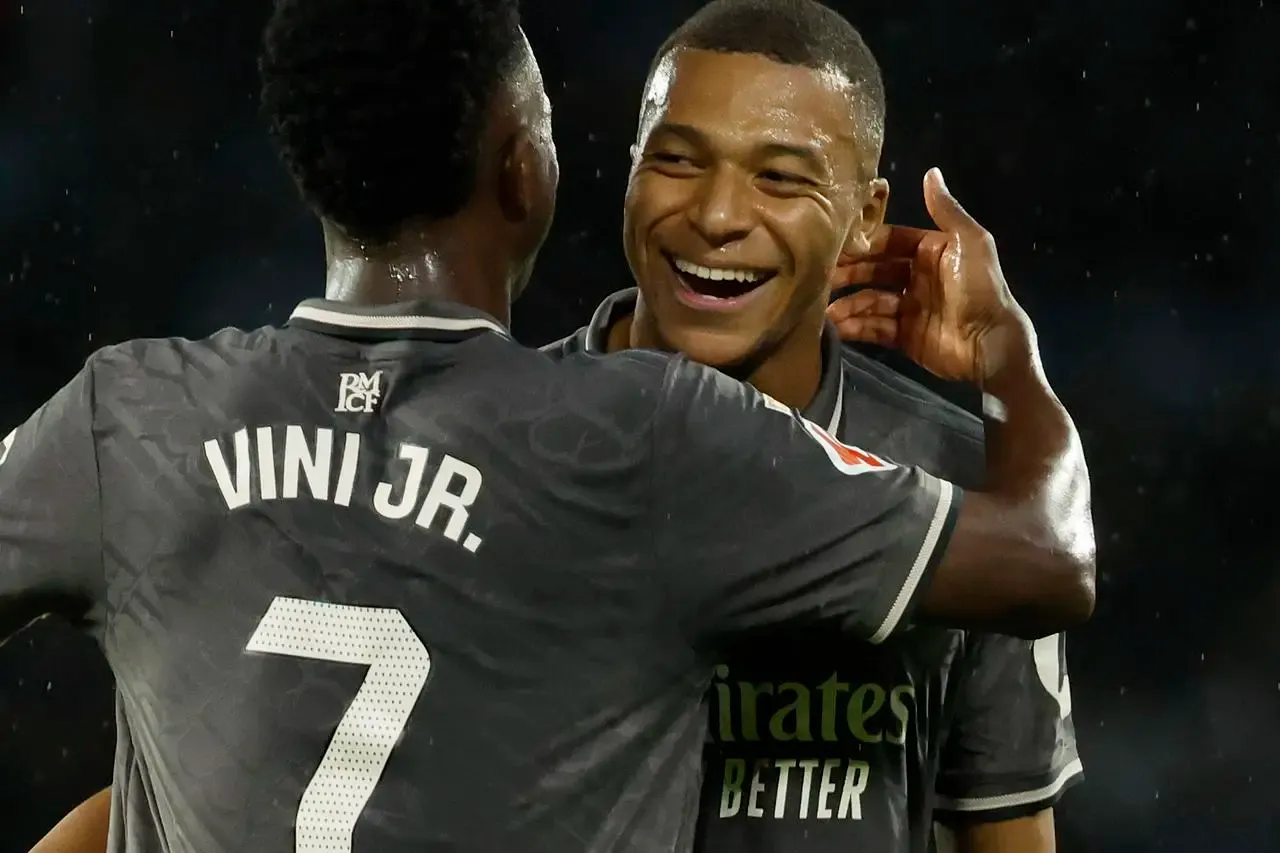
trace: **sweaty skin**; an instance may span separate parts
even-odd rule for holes
[[[628,334],[630,346],[674,350],[743,378],[787,405],[801,406],[814,396],[821,371],[821,337],[832,269],[842,253],[863,253],[869,246],[869,236],[882,222],[889,184],[868,171],[857,143],[867,132],[854,117],[855,92],[840,75],[776,63],[755,55],[680,49],[658,63],[643,104],[624,212],[624,248],[642,296]],[[768,278],[741,297],[709,307],[700,306],[677,269],[679,263],[746,271]]]
[[[781,65],[757,56],[683,51],[657,73],[645,101],[624,219],[624,246],[642,293],[636,315],[610,335],[611,349],[640,346],[677,350],[738,375],[786,404],[803,407],[814,395],[821,369],[820,339],[833,273],[841,257],[866,257],[880,228],[889,191],[854,143],[866,135],[850,108],[855,93],[838,75]],[[1088,519],[1087,478],[1082,494],[1078,440],[1070,421],[1043,379],[1031,327],[1007,294],[991,238],[948,193],[937,174],[926,183],[926,203],[940,231],[912,245],[906,257],[919,279],[910,281],[908,308],[893,300],[873,339],[895,346],[941,377],[976,381],[1011,417],[989,419],[988,432],[996,435],[990,479],[1001,498],[988,504],[971,494],[954,543],[922,603],[922,613],[946,617],[960,611],[972,614],[1008,601],[1009,575],[982,569],[993,561],[981,549],[955,547],[962,534],[970,543],[990,541],[1007,550],[1010,525],[1022,531],[1030,553],[1070,553],[1074,559],[1028,572],[1018,596],[1029,602],[1025,629],[1034,635],[1044,614],[1030,606],[1051,600],[1043,585],[1077,590],[1069,607],[1077,620],[1092,608],[1092,529]],[[1051,853],[1055,850],[1051,809],[1028,818],[957,828],[952,835],[957,853]],[[729,309],[704,310],[683,297],[674,259],[710,266],[743,268],[768,273],[767,283]],[[99,794],[65,819],[36,851],[105,852],[108,798]],[[1002,285],[976,305],[970,297],[980,276],[993,277]],[[1045,469],[1064,475],[1044,478]]]
[[[1046,809],[1036,814],[1022,818],[997,822],[966,825],[953,829],[937,826],[938,853],[1056,853],[1055,827],[1052,809]]]
[[[883,129],[861,118],[856,89],[839,74],[778,63],[762,56],[685,49],[671,53],[656,65],[643,99],[624,217],[624,244],[641,295],[635,316],[622,318],[609,332],[610,351],[643,346],[683,352],[696,360],[732,372],[788,405],[804,409],[815,396],[822,367],[821,335],[833,284],[887,284],[873,273],[889,273],[891,285],[902,285],[901,261],[909,262],[921,239],[900,247],[883,224],[890,186],[875,173]],[[939,829],[958,853],[1055,853],[1053,811],[1046,809],[1031,817]],[[736,307],[700,310],[681,297],[686,286],[674,264],[677,259],[711,267],[769,271],[774,274]],[[897,325],[884,317],[900,310],[899,300],[865,290],[864,295],[844,302],[867,307],[867,317],[841,326],[845,337],[892,345]],[[881,264],[838,264],[872,256]]]
[[[31,853],[103,853],[107,847],[110,812],[110,787],[95,794],[62,819],[51,831],[32,848]]]
[[[358,304],[385,304],[426,297],[444,298],[482,309],[505,324],[509,322],[511,302],[527,284],[536,257],[549,230],[554,211],[559,172],[551,129],[550,105],[535,56],[522,31],[519,55],[494,98],[481,142],[482,181],[471,203],[447,223],[408,222],[386,243],[374,247],[348,238],[337,225],[323,220],[327,268],[326,295],[331,299]],[[32,853],[106,853],[112,790],[108,787],[77,807],[34,847]]]

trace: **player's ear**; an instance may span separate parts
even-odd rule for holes
[[[504,219],[513,224],[524,222],[530,216],[535,205],[535,183],[538,170],[533,140],[525,130],[521,129],[511,135],[502,146],[500,153],[497,186],[498,203]]]
[[[498,184],[498,201],[504,218],[510,223],[531,226],[538,243],[544,238],[554,212],[559,173],[555,147],[549,133],[532,133],[523,128],[513,133],[501,150]]]
[[[843,250],[843,255],[856,257],[868,254],[871,248],[871,238],[885,221],[890,189],[887,179],[877,177],[870,181],[864,191],[859,215],[855,217],[849,230]]]

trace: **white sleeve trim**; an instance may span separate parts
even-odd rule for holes
[[[898,594],[880,626],[869,639],[870,644],[879,644],[889,637],[897,627],[908,605],[912,599],[937,546],[954,499],[954,487],[949,481],[923,474],[939,485],[938,498],[934,513],[914,562]]]
[[[15,439],[17,433],[17,429],[13,429],[0,443],[0,464],[4,463],[9,454]]]
[[[1049,784],[1033,790],[986,797],[952,799],[939,795],[936,807],[944,811],[965,812],[976,812],[1019,807],[1050,799],[1058,795],[1071,779],[1083,773],[1083,766],[1081,760],[1077,758],[1064,766],[1058,774]]]

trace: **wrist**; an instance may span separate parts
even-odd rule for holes
[[[979,385],[984,394],[1000,398],[1004,388],[1011,386],[1025,386],[1030,380],[1042,384],[1044,380],[1035,331],[1026,317],[1011,316],[1006,322],[991,328],[983,336],[977,349]]]

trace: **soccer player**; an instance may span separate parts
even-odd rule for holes
[[[905,274],[932,275],[944,236],[883,225],[889,184],[877,174],[884,129],[884,90],[876,60],[855,29],[839,14],[811,0],[721,0],[705,7],[675,32],[658,51],[646,86],[626,203],[625,247],[639,287],[606,299],[587,326],[553,348],[559,353],[603,353],[634,346],[678,351],[747,380],[835,434],[877,454],[912,462],[970,487],[983,482],[983,423],[854,347],[844,347],[824,317],[833,283],[905,282]],[[746,643],[718,667],[710,697],[710,728],[701,827],[703,853],[744,851],[923,850],[929,841],[932,812],[964,851],[1053,853],[1053,806],[1065,788],[1080,778],[1061,635],[1037,640],[920,627],[887,644],[876,645],[823,635]],[[866,291],[831,308],[849,336],[894,343],[899,299],[881,291]],[[925,195],[931,213],[952,203],[938,179],[930,178]]]
[[[48,610],[81,621],[100,638],[117,679],[118,744],[110,848],[117,850],[640,851],[689,849],[706,720],[699,705],[725,648],[744,637],[826,630],[883,643],[916,619],[1042,634],[1087,617],[1093,605],[1093,547],[1086,470],[1073,424],[1043,380],[1031,325],[1008,293],[983,230],[954,203],[937,216],[949,232],[936,277],[897,318],[906,351],[928,368],[979,383],[1007,412],[992,437],[987,492],[962,493],[948,482],[843,443],[781,403],[706,368],[647,352],[554,360],[515,345],[505,333],[510,298],[521,289],[550,220],[556,175],[546,96],[512,3],[489,0],[279,0],[266,36],[264,103],[285,162],[326,229],[329,299],[303,302],[285,328],[222,332],[205,341],[141,340],[106,349],[1,446],[0,455],[0,635]]]

